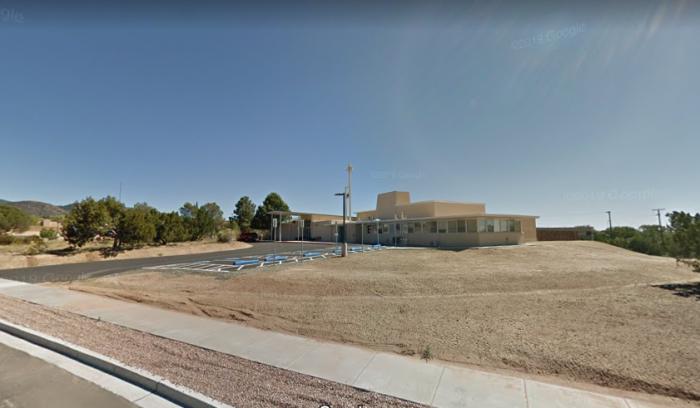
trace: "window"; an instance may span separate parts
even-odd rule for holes
[[[368,234],[372,234],[372,225],[367,225],[367,232]]]
[[[423,233],[422,223],[421,222],[417,222],[415,223],[414,224],[414,232],[417,233]]]
[[[465,225],[465,220],[457,220],[457,231],[458,233],[462,233],[466,232]]]
[[[486,232],[486,220],[481,218],[479,219],[478,220],[478,231],[479,233]]]
[[[438,233],[446,233],[447,231],[447,221],[439,221],[437,222],[438,226]]]
[[[448,224],[448,232],[451,233],[456,233],[457,231],[457,220],[451,220],[447,222]]]
[[[509,227],[509,231],[511,232],[515,232],[515,224],[514,220],[508,220]]]
[[[500,220],[501,226],[501,232],[508,232],[508,220],[502,219],[504,220]]]
[[[394,234],[395,232],[395,225],[394,223],[386,224],[387,228],[388,226],[388,230],[385,229],[385,233],[386,232],[390,234]]]
[[[437,233],[437,222],[433,221],[432,222],[428,222],[429,226],[430,233]]]
[[[412,223],[408,223],[407,226],[407,233],[411,234],[414,233],[414,224]]]
[[[515,220],[515,232],[521,232],[521,221],[519,220]]]
[[[475,219],[468,219],[467,222],[467,232],[472,233],[476,233],[477,231],[477,220]]]
[[[494,232],[494,219],[487,219],[487,232]]]
[[[501,223],[499,219],[495,219],[494,222],[494,232],[501,232]]]

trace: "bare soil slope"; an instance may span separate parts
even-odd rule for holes
[[[646,256],[595,242],[544,242],[537,245],[461,251],[413,250],[393,250],[322,261],[309,262],[284,268],[266,268],[261,272],[229,279],[176,272],[139,272],[74,283],[69,288],[229,320],[235,320],[257,327],[410,354],[419,352],[429,344],[435,358],[480,367],[511,370],[700,401],[700,301],[692,297],[681,297],[654,284],[700,281],[700,275],[670,259]]]

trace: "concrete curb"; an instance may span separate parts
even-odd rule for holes
[[[29,342],[73,359],[127,382],[136,385],[153,394],[171,401],[186,408],[235,408],[215,400],[190,389],[176,385],[161,377],[137,368],[129,367],[119,361],[78,346],[28,328],[13,324],[0,318],[0,331],[4,332]]]

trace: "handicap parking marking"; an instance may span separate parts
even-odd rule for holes
[[[153,270],[163,270],[170,269],[200,271],[223,273],[235,273],[247,267],[268,267],[270,266],[341,257],[342,250],[329,248],[328,250],[315,252],[313,250],[305,251],[301,250],[267,254],[263,255],[254,255],[238,257],[229,257],[221,259],[208,260],[152,266],[143,268]],[[380,246],[370,246],[366,247],[356,247],[348,248],[347,253],[354,254],[392,249],[394,247]]]

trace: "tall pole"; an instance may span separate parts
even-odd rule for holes
[[[613,233],[611,217],[611,211],[606,211],[607,215],[608,213],[609,221],[609,229],[610,235],[612,238]]]
[[[348,186],[348,215],[352,217],[352,204],[351,206],[352,198],[352,189],[351,191],[352,184],[351,180],[352,180],[351,176],[354,169],[351,163],[349,163],[349,165],[346,171],[348,172],[349,181]]]
[[[362,252],[364,252],[364,231],[363,220],[361,220],[361,240]]]
[[[379,244],[379,221],[377,218],[377,225],[376,232],[377,240],[377,244]]]
[[[343,244],[341,252],[342,257],[347,257],[347,242],[346,219],[346,215],[347,189],[342,193],[338,193],[334,195],[343,197],[343,226],[344,230],[343,239]],[[338,232],[337,221],[336,222],[336,245],[337,243],[337,236]]]
[[[664,245],[663,236],[663,229],[660,212],[665,210],[665,208],[661,208],[659,209],[652,209],[652,211],[656,211],[658,219],[659,231],[660,237],[660,241],[662,246]]]
[[[120,182],[119,195],[119,202],[121,202],[122,194],[122,182]]]
[[[275,241],[274,240],[274,225],[273,227],[274,221],[274,214],[271,214],[271,219],[270,236],[271,240]]]
[[[345,192],[343,198],[344,196],[343,203],[343,230],[344,228],[343,240],[342,257],[346,257],[347,255],[347,239],[346,218],[347,220],[346,205],[348,196],[347,192]]]

